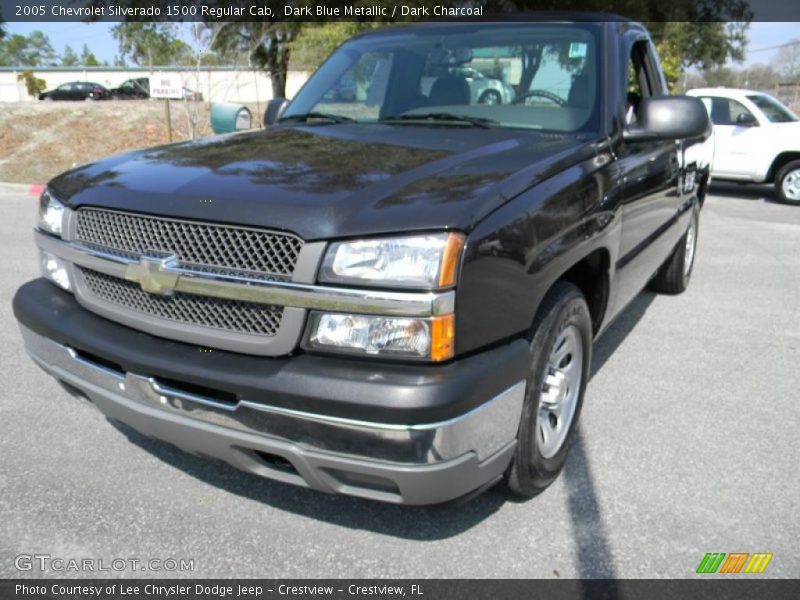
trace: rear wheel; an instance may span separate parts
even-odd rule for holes
[[[690,281],[696,253],[696,248],[699,220],[698,209],[695,205],[692,209],[690,221],[687,230],[675,249],[660,268],[651,282],[650,287],[654,292],[669,294],[679,294],[686,290]]]
[[[574,437],[581,409],[591,361],[592,329],[590,314],[586,301],[578,288],[570,283],[557,282],[543,301],[532,330],[531,348],[532,360],[527,385],[515,456],[507,474],[507,485],[514,494],[524,497],[535,496],[551,484],[563,468],[570,445]]]
[[[800,159],[789,163],[780,169],[775,179],[776,194],[781,201],[792,204],[800,204]]]

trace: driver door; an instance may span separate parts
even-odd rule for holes
[[[679,146],[674,139],[644,142],[626,143],[621,147],[618,163],[622,177],[621,187],[624,197],[622,210],[623,218],[618,263],[618,295],[616,301],[617,310],[623,308],[637,295],[656,271],[677,241],[675,224],[682,201],[678,189],[680,173]],[[636,41],[630,51],[628,97],[630,120],[635,121],[639,104],[645,98],[666,95],[665,83],[657,66],[657,59],[648,40]]]
[[[753,160],[753,151],[762,147],[763,128],[759,126],[756,116],[740,102],[729,98],[708,96],[702,98],[712,120],[715,138],[715,147],[712,165],[712,175],[720,177],[738,179],[750,179],[756,176],[755,169],[758,162]]]

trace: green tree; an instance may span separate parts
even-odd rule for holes
[[[187,44],[178,38],[178,25],[174,23],[130,22],[122,22],[112,28],[112,35],[118,41],[120,57],[129,59],[135,64],[145,66],[183,65],[191,64],[191,50]]]
[[[700,21],[698,22],[651,22],[647,24],[659,53],[668,83],[672,90],[687,68],[697,67],[704,71],[711,71],[721,68],[729,61],[741,62],[744,57],[747,40],[746,33],[750,22],[715,22]]]
[[[39,94],[46,89],[46,83],[44,79],[37,78],[31,70],[25,70],[16,77],[20,81],[24,81],[28,94],[34,98],[38,98]]]
[[[687,68],[696,67],[706,70],[721,66],[730,60],[739,61],[743,59],[747,41],[746,32],[752,19],[748,0],[719,0],[709,1],[687,0],[670,0],[666,2],[644,2],[640,0],[618,0],[615,4],[615,10],[620,14],[628,14],[644,22],[650,31],[659,53],[668,82],[672,88]],[[486,0],[486,13],[524,10],[598,10],[597,0]],[[529,57],[535,65],[536,53]]]
[[[333,50],[350,37],[366,29],[378,26],[381,23],[369,22],[345,21],[347,22],[308,23],[299,31],[297,37],[291,44],[291,63],[293,68],[312,70],[319,66]]]
[[[82,49],[81,58],[81,65],[93,67],[94,66],[100,66],[100,63],[94,54],[90,50],[86,44],[84,44]]]
[[[247,55],[252,66],[269,73],[274,97],[282,97],[286,95],[286,85],[291,47],[303,24],[299,22],[267,20],[256,22],[230,23],[219,32],[212,49],[224,57],[239,54]],[[277,5],[273,10],[275,14],[279,14]]]
[[[277,20],[243,23],[232,23],[219,33],[214,48],[222,62],[233,57],[247,57],[251,65],[268,73],[272,84],[273,96],[284,96],[289,63],[298,68],[313,70],[337,47],[344,41],[360,31],[385,24],[371,18],[367,21],[330,22],[324,23]],[[276,2],[273,13],[280,15],[281,3]],[[413,0],[405,3],[415,5],[424,4],[425,0]]]
[[[75,66],[80,63],[78,56],[70,46],[66,45],[62,54],[61,59],[61,65],[66,67]]]
[[[27,36],[14,34],[0,41],[0,66],[26,66],[31,67],[49,65],[56,65],[57,55],[46,35],[39,30],[35,30]]]

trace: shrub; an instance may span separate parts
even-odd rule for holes
[[[39,94],[46,89],[46,84],[45,79],[37,78],[32,71],[28,70],[21,72],[17,77],[19,81],[24,81],[26,86],[27,93],[34,98],[38,98]]]

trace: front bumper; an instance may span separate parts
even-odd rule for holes
[[[432,504],[457,498],[498,480],[511,462],[524,396],[528,345],[522,341],[447,365],[433,366],[401,365],[306,356],[270,359],[218,352],[208,354],[195,347],[161,339],[112,323],[85,310],[68,294],[41,280],[22,287],[13,301],[27,351],[44,370],[96,405],[104,414],[152,437],[165,440],[189,452],[222,460],[251,473],[319,490],[405,504]],[[285,391],[293,383],[303,388],[293,395]]]

